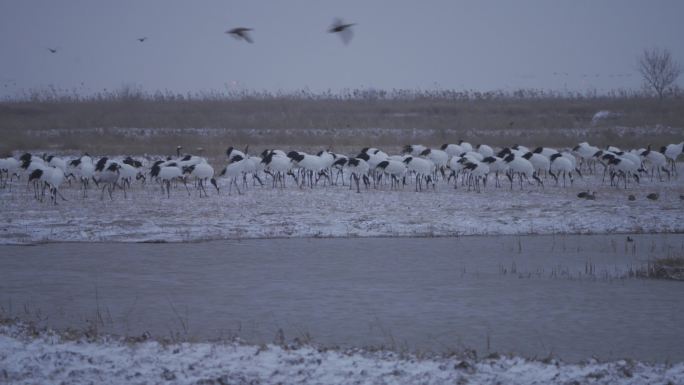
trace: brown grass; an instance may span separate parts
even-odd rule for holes
[[[95,153],[138,152],[170,152],[180,143],[189,148],[204,147],[208,152],[219,151],[229,145],[279,146],[300,145],[314,147],[355,147],[371,145],[395,148],[412,141],[433,145],[464,139],[474,143],[486,143],[500,146],[518,143],[529,145],[570,146],[584,140],[600,145],[641,146],[648,142],[656,146],[681,141],[684,124],[684,98],[675,97],[661,101],[650,97],[628,94],[606,96],[545,94],[540,91],[518,91],[510,94],[443,91],[424,92],[397,90],[388,93],[352,90],[342,94],[313,94],[305,92],[285,95],[257,94],[230,95],[216,94],[189,95],[149,94],[126,89],[107,94],[84,98],[78,96],[46,93],[0,102],[0,152],[28,149],[44,149],[52,151],[90,151]],[[123,136],[121,128],[141,128],[164,129],[147,137]],[[620,117],[593,124],[591,118],[599,109],[622,113]],[[190,129],[213,129],[201,136]]]

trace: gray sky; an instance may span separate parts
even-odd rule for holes
[[[553,1],[511,0],[463,1],[365,0],[325,1],[321,0],[217,1],[127,0],[108,1],[92,0],[0,0],[0,96],[12,95],[21,90],[52,85],[84,93],[117,88],[123,84],[138,85],[147,90],[192,91],[238,89],[292,90],[306,87],[315,90],[367,87],[384,88],[448,88],[481,90],[531,88],[583,90],[592,89],[639,88],[641,81],[636,69],[636,57],[644,48],[657,46],[670,49],[678,62],[684,65],[683,25],[684,1],[582,0]],[[345,46],[338,37],[325,32],[335,16],[356,24],[352,42]],[[233,39],[223,32],[237,26],[253,27],[254,45]],[[150,38],[142,44],[135,39],[145,36]],[[46,48],[58,48],[53,55]]]

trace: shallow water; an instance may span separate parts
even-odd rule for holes
[[[493,352],[522,354],[531,357],[555,356],[571,362],[592,357],[603,359],[631,358],[648,361],[684,361],[684,282],[622,278],[631,269],[643,266],[652,258],[684,254],[684,234],[659,234],[655,235],[630,235],[635,241],[627,242],[627,235],[514,236],[442,238],[276,239],[168,244],[70,243],[0,247],[0,304],[3,314],[33,320],[57,328],[97,325],[99,331],[137,336],[146,331],[157,337],[178,336],[202,340],[237,336],[254,343],[274,341],[280,328],[288,341],[296,338],[326,345],[388,347],[413,350],[446,351],[474,348],[481,355]]]

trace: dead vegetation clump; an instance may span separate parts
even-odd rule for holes
[[[633,271],[633,275],[640,278],[661,279],[684,281],[684,257],[669,257],[665,258],[660,258],[650,262],[644,267]]]

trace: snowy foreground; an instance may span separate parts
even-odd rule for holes
[[[468,192],[462,186],[457,190],[443,182],[438,183],[436,191],[415,192],[412,184],[399,191],[391,191],[388,185],[379,189],[362,190],[360,194],[341,186],[298,188],[289,180],[285,190],[251,186],[241,195],[228,193],[228,180],[219,180],[223,187],[219,196],[211,187],[209,198],[199,198],[196,190],[190,197],[182,186],[172,189],[170,199],[162,196],[159,186],[153,183],[142,186],[135,183],[125,200],[121,191],[115,191],[113,201],[107,196],[100,201],[100,191],[92,189],[86,199],[82,198],[76,184],[61,188],[66,200],[53,207],[48,198],[42,203],[35,200],[23,181],[14,185],[12,190],[0,188],[0,244],[30,244],[55,241],[178,242],[224,239],[299,237],[458,236],[462,235],[608,233],[622,232],[639,233],[684,231],[684,176],[663,182],[644,177],[640,185],[630,185],[628,189],[612,187],[593,176],[588,176],[563,189],[547,179],[545,189],[527,184],[521,191],[517,184],[512,192],[506,179],[502,188],[494,188],[492,180],[483,193]],[[578,199],[576,193],[588,190],[596,191],[596,200]],[[658,200],[650,200],[645,197],[654,191],[660,195]],[[636,197],[634,201],[627,200],[630,193]]]
[[[644,363],[624,360],[606,363],[593,360],[578,364],[569,364],[554,360],[534,361],[516,357],[499,356],[484,358],[457,356],[418,357],[390,352],[374,352],[359,350],[325,350],[310,346],[269,345],[253,346],[233,342],[217,343],[160,343],[155,341],[133,342],[110,338],[87,339],[49,331],[38,332],[24,324],[0,325],[0,383],[42,384],[51,383],[126,383],[137,384],[160,383],[195,384],[286,384],[290,383],[325,384],[545,384],[684,384],[684,363],[669,365]]]

